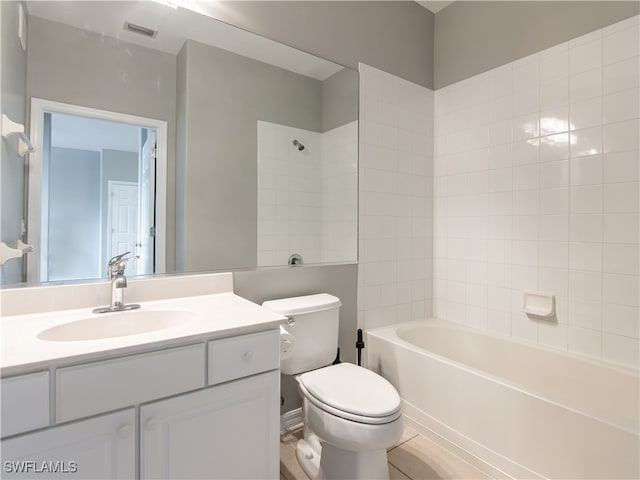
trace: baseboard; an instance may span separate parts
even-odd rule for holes
[[[281,415],[280,420],[280,430],[281,432],[285,431],[302,424],[302,409],[300,406],[299,408],[292,410]]]

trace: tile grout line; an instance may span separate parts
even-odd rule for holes
[[[570,323],[571,313],[570,300],[571,244],[571,200],[570,196],[571,190],[571,173],[572,169],[571,146],[571,120],[572,116],[571,99],[571,49],[568,41],[567,44],[567,71],[567,88],[566,92],[567,104],[567,164],[567,216],[566,231],[567,253],[566,286],[566,331],[565,348],[566,352],[570,352]]]
[[[604,245],[605,235],[605,213],[606,215],[604,196],[605,187],[604,184],[605,142],[605,97],[604,74],[605,69],[604,46],[604,30],[602,30],[601,37],[601,74],[600,78],[601,82],[601,87],[600,94],[602,99],[600,116],[601,132],[601,142],[600,146],[601,152],[601,167],[600,171],[601,177],[601,205],[602,211],[601,224],[602,234],[600,247],[601,249],[601,266],[600,276],[601,280],[600,303],[600,360],[604,360],[604,285],[605,281],[604,266],[605,244]]]
[[[416,433],[416,434],[399,443],[395,445],[386,452],[390,452],[412,440],[418,436],[419,436],[419,433]]]
[[[403,475],[411,480],[420,480],[418,479],[414,479],[400,468],[389,460],[387,463],[392,466],[397,470],[403,474]]]

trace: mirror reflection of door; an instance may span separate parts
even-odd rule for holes
[[[128,252],[137,252],[140,244],[138,241],[138,184],[130,182],[109,181],[108,202],[108,207],[109,213],[108,218],[109,222],[108,229],[109,258]]]
[[[141,258],[128,266],[130,274],[149,274],[154,272],[155,155],[157,131],[151,129],[125,123],[62,113],[45,113],[43,127],[42,183],[44,187],[41,208],[41,247],[47,259],[40,267],[41,281],[59,281],[105,277],[108,259],[115,255],[130,251]]]
[[[139,213],[138,230],[139,240],[134,251],[140,257],[137,263],[137,274],[141,275],[155,272],[154,260],[155,256],[155,216],[156,211],[154,207],[155,197],[156,162],[157,152],[157,132],[153,129],[141,129],[140,142],[139,178],[140,180],[138,192],[139,196]]]

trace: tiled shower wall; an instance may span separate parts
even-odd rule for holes
[[[436,316],[594,358],[637,367],[639,346],[639,98],[639,16],[619,23],[436,91],[435,116],[434,310]],[[520,313],[523,290],[547,291],[557,295],[557,316],[549,320],[532,319]],[[364,290],[365,299],[382,292]]]
[[[430,90],[368,66],[360,64],[360,143],[358,311],[358,328],[373,328],[432,315],[432,308],[433,148],[433,94]]]
[[[320,259],[320,244],[319,239],[321,228],[321,184],[320,180],[321,164],[321,134],[319,133],[263,121],[257,121],[258,195],[257,266],[287,265],[289,256],[293,253],[301,254],[306,263],[317,263]],[[293,144],[295,139],[307,147],[301,152]]]
[[[357,257],[356,247],[357,229],[357,140],[358,122],[354,121],[322,133],[315,132],[258,120],[257,128],[258,190],[257,265],[262,266],[286,265],[291,254],[299,253],[307,264],[323,262],[353,262]],[[292,144],[294,139],[306,146],[301,152]]]
[[[354,121],[325,132],[321,136],[321,241],[320,258],[321,262],[353,262],[357,257],[357,201],[358,169],[357,165],[358,151],[358,121]]]

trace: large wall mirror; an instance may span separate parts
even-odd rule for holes
[[[357,258],[358,72],[215,20],[209,12],[198,12],[167,2],[4,1],[0,3],[2,46],[2,114],[24,125],[37,151],[21,157],[15,135],[2,141],[2,241],[12,247],[19,238],[33,245],[35,251],[1,266],[3,285],[104,278],[107,258],[129,250],[140,257],[128,270],[128,275],[158,273],[201,272],[285,265],[295,253],[307,264],[355,262]]]

